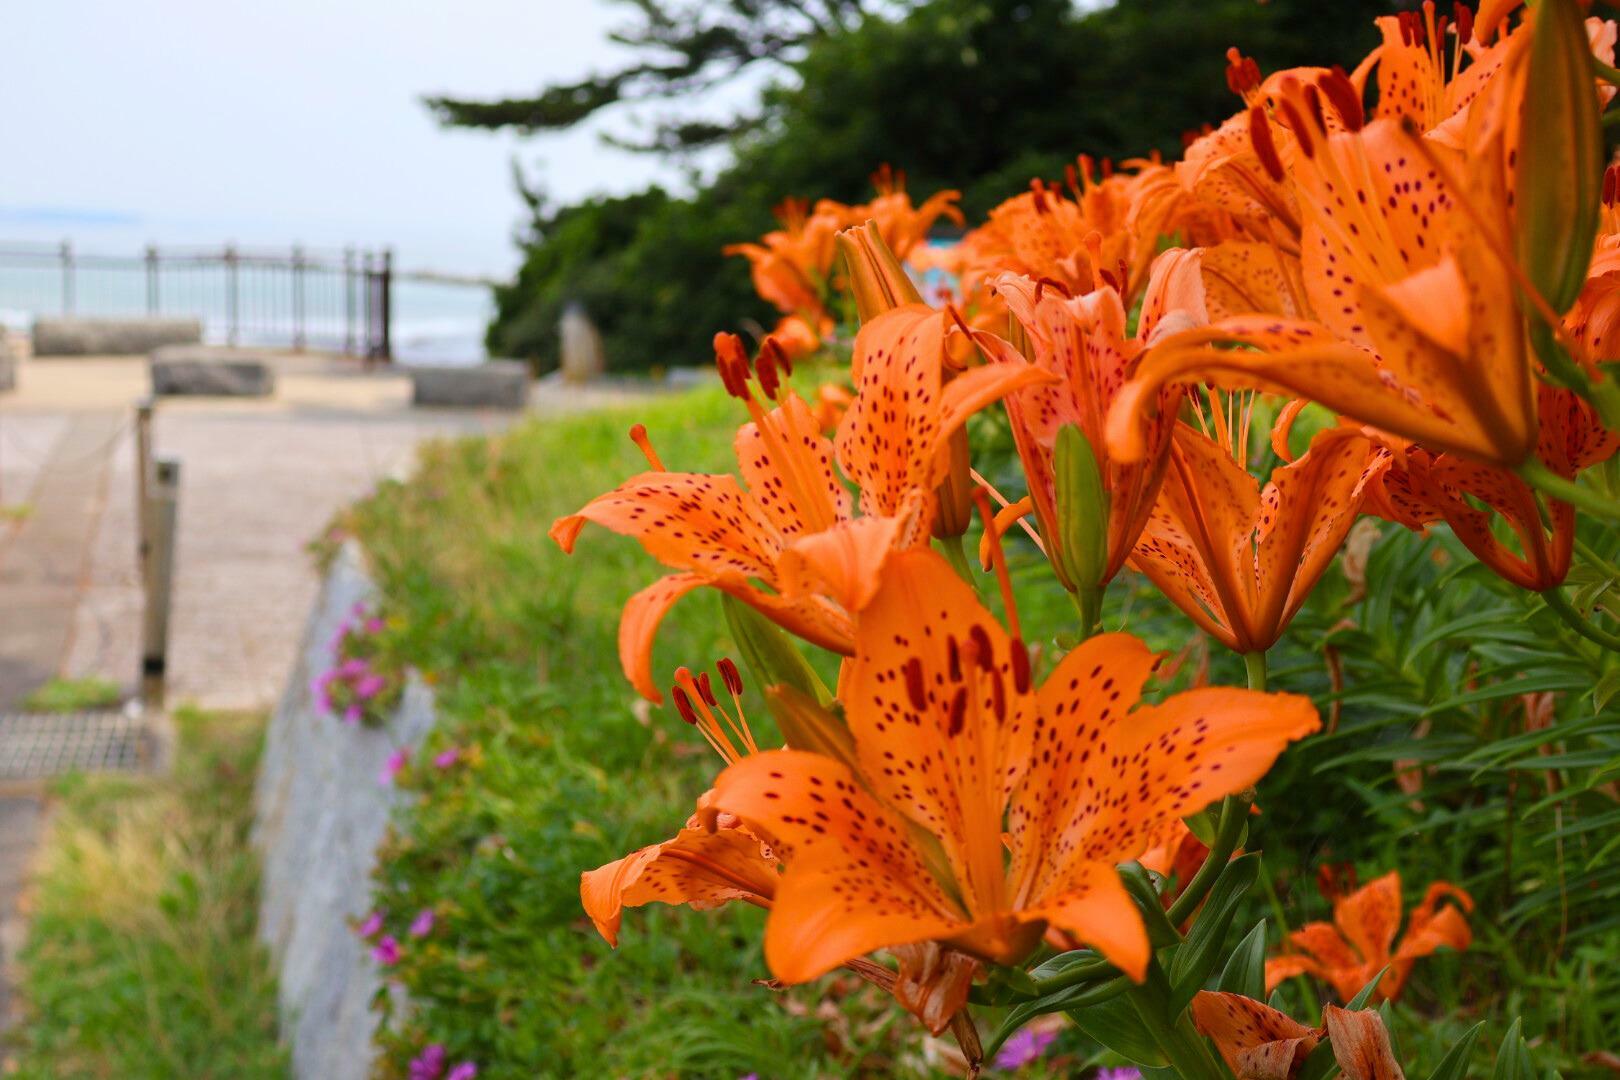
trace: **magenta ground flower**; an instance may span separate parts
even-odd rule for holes
[[[442,1044],[429,1044],[408,1064],[408,1080],[441,1080],[447,1060],[447,1050]]]
[[[445,1080],[474,1080],[478,1072],[478,1066],[472,1062],[462,1062],[457,1065],[446,1075]]]
[[[441,770],[449,768],[456,764],[460,757],[460,748],[452,746],[436,755],[433,759],[433,765]]]
[[[356,696],[363,700],[368,700],[375,697],[383,691],[387,684],[386,677],[373,672],[359,678],[354,682],[353,689]]]
[[[1056,1030],[1040,1030],[1025,1028],[1008,1039],[996,1056],[993,1063],[995,1069],[1009,1071],[1019,1069],[1043,1056],[1057,1036]]]
[[[432,908],[424,908],[415,917],[409,927],[410,936],[419,938],[428,935],[432,930],[435,924],[435,916]]]
[[[1127,1066],[1104,1068],[1097,1073],[1096,1080],[1142,1080],[1142,1074],[1138,1068]]]
[[[385,966],[391,966],[397,963],[401,957],[401,951],[397,940],[391,935],[386,935],[377,942],[372,951],[373,959],[378,963]]]
[[[384,916],[382,912],[373,910],[357,927],[356,932],[363,938],[369,939],[380,932],[384,924]]]
[[[351,704],[344,709],[342,716],[343,723],[352,726],[358,725],[363,717],[363,710],[359,704]]]
[[[403,747],[395,750],[388,756],[379,774],[379,783],[383,786],[390,786],[409,761],[409,750]]]

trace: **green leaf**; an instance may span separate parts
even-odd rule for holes
[[[1516,1019],[1503,1040],[1498,1052],[1492,1074],[1492,1080],[1534,1080],[1533,1066],[1529,1058],[1529,1053],[1521,1034],[1522,1019]]]
[[[1377,986],[1388,970],[1387,966],[1378,971],[1372,978],[1344,1008],[1349,1011],[1357,1011],[1365,1008]]]
[[[1217,990],[1235,993],[1257,1000],[1263,1000],[1265,993],[1264,964],[1265,960],[1267,922],[1263,918],[1240,943],[1229,957],[1217,982]]]
[[[1139,863],[1130,863],[1119,867],[1120,877],[1143,917],[1151,944],[1156,948],[1177,945],[1181,942],[1181,934],[1168,920],[1159,894],[1147,872]]]
[[[1339,1067],[1329,1040],[1323,1039],[1307,1058],[1299,1073],[1298,1080],[1327,1080],[1339,1074]]]
[[[1598,225],[1604,153],[1591,50],[1580,5],[1574,0],[1542,0],[1534,6],[1534,26],[1529,59],[1522,141],[1518,155],[1518,193],[1519,255],[1529,279],[1560,314],[1572,304],[1584,283]]]
[[[1205,983],[1221,958],[1224,943],[1238,907],[1257,879],[1260,855],[1252,853],[1230,861],[1218,878],[1184,943],[1177,951],[1170,966],[1169,977],[1171,985],[1170,1006],[1172,1016],[1179,1015]]]
[[[1448,1052],[1427,1080],[1465,1080],[1468,1067],[1469,1056],[1484,1027],[1483,1021],[1473,1027]]]
[[[1162,1066],[1169,1063],[1126,996],[1120,995],[1100,1004],[1081,1009],[1070,1009],[1068,1014],[1077,1026],[1088,1038],[1137,1064],[1147,1066]]]
[[[1056,553],[1061,564],[1060,575],[1076,588],[1095,588],[1102,582],[1108,559],[1109,496],[1102,479],[1096,455],[1084,432],[1077,425],[1068,424],[1059,429],[1055,443],[1053,465],[1059,538]]]
[[[831,704],[834,698],[788,635],[748,605],[729,595],[722,595],[722,604],[729,630],[750,671],[763,687],[787,685],[824,707]]]

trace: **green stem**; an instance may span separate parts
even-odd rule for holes
[[[1576,550],[1584,560],[1610,577],[1620,580],[1620,569],[1590,546],[1586,541],[1576,537],[1574,542]]]
[[[1097,634],[1101,628],[1102,598],[1104,590],[1094,587],[1081,586],[1071,594],[1080,616],[1081,640],[1085,640]]]
[[[1268,869],[1262,859],[1259,868],[1259,877],[1279,929],[1280,936],[1285,940],[1290,936],[1291,930],[1287,915]],[[1320,1016],[1320,1003],[1310,979],[1300,980],[1299,984],[1305,1004],[1306,1015],[1312,1017]]]
[[[1172,904],[1166,915],[1170,923],[1179,927],[1192,915],[1226,867],[1246,824],[1249,811],[1248,800],[1230,795],[1222,803],[1214,841],[1204,862]]]
[[[1597,78],[1613,85],[1620,86],[1620,69],[1617,69],[1598,60],[1594,57],[1592,61],[1594,72]]]
[[[1584,395],[1598,413],[1605,427],[1612,431],[1620,428],[1620,387],[1611,375],[1603,374],[1589,382]]]
[[[1533,455],[1518,466],[1517,473],[1531,487],[1551,497],[1568,503],[1590,514],[1611,521],[1620,521],[1620,504],[1587,487],[1583,487],[1577,481],[1558,475]]]
[[[1033,979],[1038,992],[1037,996],[1045,996],[1055,992],[1115,974],[1116,970],[1107,960],[1100,959],[1093,961],[1074,965],[1059,973],[1043,979]]]
[[[1585,619],[1563,595],[1560,587],[1554,587],[1539,594],[1549,607],[1573,630],[1581,636],[1611,651],[1620,652],[1620,637],[1599,628]]]
[[[1264,650],[1244,654],[1249,689],[1259,691],[1266,691],[1267,681],[1267,665]]]
[[[1226,1074],[1213,1057],[1207,1044],[1187,1020],[1185,1012],[1175,1020],[1168,1016],[1168,996],[1165,990],[1164,977],[1155,960],[1146,982],[1127,991],[1127,996],[1146,1030],[1181,1080],[1224,1080]]]
[[[963,579],[971,585],[975,585],[975,578],[965,551],[963,537],[958,535],[946,538],[938,538],[938,544],[947,560]]]

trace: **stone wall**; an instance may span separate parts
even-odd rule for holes
[[[37,357],[89,355],[142,355],[164,345],[199,343],[203,329],[200,321],[190,318],[138,318],[120,319],[65,316],[37,318],[33,326],[33,355]]]
[[[388,755],[399,746],[417,747],[435,721],[431,690],[413,677],[391,721],[383,728],[348,727],[316,709],[310,682],[331,665],[330,642],[355,604],[375,596],[358,547],[346,544],[330,571],[308,622],[290,681],[270,723],[256,794],[255,842],[264,864],[259,932],[278,974],[282,1034],[291,1049],[294,1075],[302,1080],[363,1080],[370,1072],[375,1017],[369,1004],[381,982],[367,947],[349,926],[370,909],[370,878],[377,848],[399,794],[378,781]]]

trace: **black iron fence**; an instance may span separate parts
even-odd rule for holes
[[[241,248],[203,249],[148,247],[138,255],[115,256],[80,252],[69,243],[42,245],[0,243],[0,311],[35,317],[54,314],[105,317],[178,316],[199,318],[208,338],[230,344],[286,346],[330,350],[377,359],[392,359],[395,273],[392,252],[350,249],[339,252],[310,251],[300,247],[277,251]],[[404,277],[438,284],[488,287],[486,281],[442,275],[415,274]]]

